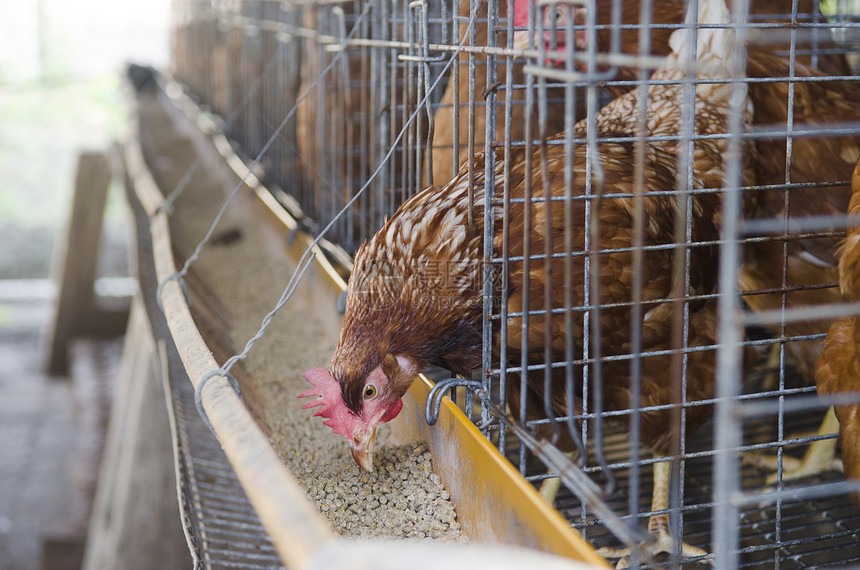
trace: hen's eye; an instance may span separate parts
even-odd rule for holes
[[[371,385],[367,385],[365,388],[364,393],[364,398],[367,399],[373,398],[376,394],[376,390],[375,386]]]
[[[567,13],[565,9],[559,6],[558,6],[551,10],[550,18],[557,23],[562,23],[566,21],[566,17]]]

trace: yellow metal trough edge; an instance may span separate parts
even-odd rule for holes
[[[404,398],[404,408],[392,429],[404,435],[403,441],[416,438],[427,441],[439,474],[450,493],[458,512],[458,518],[469,537],[475,540],[485,540],[525,546],[567,557],[593,565],[608,567],[607,563],[569,524],[556,510],[546,503],[531,484],[526,481],[514,467],[447,396],[442,399],[438,420],[435,426],[429,426],[425,419],[425,404],[433,383],[421,374],[409,391],[410,398]]]

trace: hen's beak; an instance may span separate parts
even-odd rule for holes
[[[368,472],[372,471],[372,450],[361,449],[355,448],[351,448],[352,455],[357,464],[363,469]]]
[[[529,49],[529,32],[525,30],[520,30],[513,33],[513,49]]]
[[[371,417],[361,422],[352,433],[352,438],[348,440],[354,460],[360,467],[368,472],[372,471],[373,465],[372,459],[375,446],[375,440],[379,426],[383,423],[390,421],[396,417],[403,408],[403,401],[398,398],[388,409],[382,408],[377,408]]]
[[[354,459],[359,466],[366,471],[370,472],[373,468],[373,454],[375,445],[376,429],[375,425],[373,429],[365,438],[357,438],[351,444],[351,452]]]

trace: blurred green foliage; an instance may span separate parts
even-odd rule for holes
[[[0,86],[0,238],[4,244],[0,256],[0,279],[48,277],[57,236],[64,235],[79,152],[83,150],[106,151],[114,141],[121,140],[126,127],[126,114],[118,72],[88,78],[55,76],[10,86]],[[105,235],[127,241],[123,228],[127,226],[123,190],[116,181],[110,190]],[[125,244],[112,244],[124,250]],[[122,257],[121,251],[111,257]]]
[[[68,204],[78,152],[84,149],[104,150],[121,135],[125,124],[123,103],[119,87],[119,76],[111,74],[91,79],[62,81],[56,79],[29,83],[13,88],[0,88],[0,199],[0,224],[14,221],[25,225],[55,223],[63,220]]]
[[[819,7],[821,13],[827,16],[846,15],[860,15],[860,0],[820,0]]]

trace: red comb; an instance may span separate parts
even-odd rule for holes
[[[347,407],[343,401],[339,384],[327,370],[315,366],[301,375],[315,387],[300,394],[297,398],[314,397],[316,398],[304,404],[301,409],[323,406],[313,414],[320,417],[327,418],[323,423],[331,428],[333,432],[350,439],[359,418]]]
[[[508,0],[508,9],[510,9],[510,5],[513,4],[515,25],[525,27],[528,23],[528,19],[530,4],[530,0]],[[540,18],[540,13],[538,10],[536,18]]]

